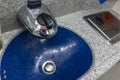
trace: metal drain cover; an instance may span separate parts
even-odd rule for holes
[[[53,74],[56,70],[56,66],[53,61],[48,61],[44,62],[44,64],[42,65],[42,69],[44,73],[49,74]]]

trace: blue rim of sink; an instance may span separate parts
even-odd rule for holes
[[[82,41],[84,45],[83,46],[85,45],[86,48],[88,48],[88,52],[89,52],[89,54],[87,54],[88,56],[85,55],[79,55],[77,54],[79,57],[82,56],[85,57],[86,59],[82,59],[82,60],[87,60],[87,58],[89,58],[89,61],[83,61],[84,64],[84,68],[82,68],[83,70],[79,70],[78,67],[82,67],[79,64],[76,63],[74,63],[74,61],[76,62],[75,60],[78,60],[78,57],[75,55],[71,57],[74,57],[77,58],[77,59],[73,59],[73,58],[69,57],[68,58],[71,58],[71,59],[67,59],[70,60],[71,64],[69,64],[67,61],[65,62],[66,65],[72,68],[73,67],[73,70],[76,70],[70,73],[69,71],[71,71],[69,68],[66,68],[66,66],[61,63],[61,64],[58,63],[62,62],[63,60],[60,61],[60,60],[59,60],[55,62],[55,60],[57,60],[57,58],[55,60],[53,60],[54,61],[57,67],[57,69],[60,69],[56,71],[56,73],[50,75],[49,74],[46,74],[44,72],[42,72],[42,70],[40,70],[41,72],[38,72],[38,73],[42,73],[42,76],[44,76],[44,77],[48,77],[48,78],[43,78],[41,80],[48,80],[49,79],[49,80],[56,80],[55,78],[53,78],[53,77],[57,76],[57,78],[59,78],[59,79],[57,79],[57,80],[61,80],[62,79],[62,80],[66,80],[67,79],[67,80],[75,80],[84,74],[83,74],[86,73],[91,66],[93,61],[93,58],[92,58],[92,53],[90,48],[89,45],[86,44],[86,42],[78,35],[74,32],[72,30],[66,29],[65,28],[59,27],[58,32],[56,34],[58,36],[59,35],[59,39],[61,35],[61,39],[62,37],[67,37],[67,35],[65,35],[66,30],[70,35],[73,35],[76,36],[77,39],[80,39],[80,41]],[[20,66],[20,63],[19,63],[19,66],[18,65],[15,65],[17,63],[17,61],[14,63],[14,62],[11,62],[14,61],[14,59],[11,60],[11,61],[8,61],[8,57],[10,59],[9,57],[10,56],[10,53],[8,52],[9,50],[4,52],[3,56],[1,61],[1,78],[2,78],[2,80],[11,80],[12,79],[12,80],[16,80],[13,77],[18,78],[18,80],[21,80],[20,78],[21,76],[20,77],[17,76],[17,77],[15,77],[16,75],[22,75],[19,73],[19,74],[17,74],[17,73],[15,74],[15,72],[19,71],[18,69],[20,69],[22,73],[23,72],[24,73],[24,71],[23,70],[21,70],[21,68],[19,67]],[[32,38],[35,38],[36,39],[37,38],[38,41],[38,38],[34,36],[32,36],[32,34],[27,31],[26,30],[21,33],[18,35],[11,41],[12,42],[12,47],[13,47],[13,45],[15,45],[15,44],[13,44],[13,42],[12,41],[17,39],[16,38],[21,39],[21,38],[18,38],[18,36],[22,35],[23,33],[28,33],[26,35],[29,35],[32,36]],[[32,76],[32,79],[27,79],[27,78],[25,78],[25,76],[22,77],[22,80],[39,80],[40,79],[40,77],[34,75],[34,76]],[[11,66],[14,67],[14,66],[17,66],[17,70],[12,68],[12,69],[10,65],[14,64],[14,66]],[[64,79],[60,77],[59,75],[64,74],[64,75],[61,76],[64,76]],[[59,65],[62,65],[64,67],[64,69],[60,68],[60,66]],[[4,79],[4,77],[5,75],[8,76],[8,78]],[[72,76],[73,75],[73,72],[75,72],[76,74],[75,76]],[[49,39],[50,40],[50,42],[53,42],[51,40],[54,40],[52,38]],[[8,47],[6,49],[7,50],[9,48],[9,46],[11,43],[9,43]],[[45,61],[47,61],[46,59],[43,58],[43,62]],[[63,43],[64,39],[62,39],[62,41],[60,41],[61,43]],[[74,64],[77,65],[78,67],[72,65],[71,64]],[[13,73],[11,72],[11,70],[15,70],[15,72],[13,71]],[[58,34],[62,32],[63,32],[62,35]],[[25,59],[22,61],[22,64],[25,61]],[[54,42],[54,46],[55,46],[55,44],[58,44]],[[16,55],[14,54],[14,58],[15,58]],[[15,76],[14,75],[10,75],[10,74],[15,74]],[[73,37],[69,36],[70,38],[73,38]],[[37,56],[32,54],[32,56]],[[28,55],[25,55],[24,57],[28,56]],[[49,59],[50,61],[52,61],[52,59]],[[76,67],[77,69],[74,69],[74,67]],[[65,71],[64,73],[60,71]],[[71,59],[74,60],[74,61],[71,61]],[[50,45],[46,45],[51,47]],[[19,55],[20,56],[23,57],[22,55]],[[72,45],[73,47],[75,44]],[[74,52],[73,53],[75,52],[74,49],[73,49]],[[7,53],[9,53],[9,56],[8,55]],[[44,42],[44,40],[41,41]],[[65,46],[64,44],[61,44]],[[70,50],[68,50],[68,53]],[[68,55],[71,55],[71,54],[68,54]],[[65,55],[62,55],[62,56],[65,56]],[[64,59],[64,58],[61,58],[61,59]],[[49,53],[50,51],[48,50]],[[23,53],[23,55],[25,54]],[[6,53],[7,55],[5,55]],[[61,56],[59,55],[59,57]],[[48,58],[48,56],[46,56]],[[24,69],[24,67],[22,67]],[[9,70],[11,68],[11,70]],[[68,70],[68,72],[66,70]],[[76,72],[77,70],[78,72]],[[23,36],[20,36],[23,37]],[[25,39],[25,36],[24,36]],[[75,40],[75,39],[72,39]],[[59,40],[58,40],[59,43]],[[70,47],[71,45],[69,46]],[[67,57],[65,58],[66,59]],[[30,58],[27,58],[30,59]],[[82,63],[79,63],[82,64]],[[66,69],[66,70],[63,70]],[[31,74],[28,74],[31,75]],[[67,78],[70,77],[70,78]],[[13,51],[14,52],[14,50]],[[56,51],[58,51],[56,50]],[[84,50],[83,51],[84,52]],[[17,58],[19,58],[17,57]],[[3,61],[3,60],[5,60]],[[8,62],[10,62],[8,63]],[[7,65],[7,67],[6,66]],[[66,75],[66,74],[68,74]],[[29,77],[31,77],[29,76]],[[72,33],[71,32],[72,32]],[[64,36],[63,35],[64,35]],[[53,36],[54,37],[54,36]],[[57,40],[56,41],[57,41]],[[69,41],[69,40],[68,40]],[[66,42],[67,43],[67,42]],[[50,44],[50,43],[49,43]],[[82,44],[82,43],[81,43]],[[68,44],[67,44],[68,45]],[[23,46],[23,45],[22,46]],[[40,46],[39,46],[40,47]],[[12,48],[11,48],[12,49]],[[78,48],[79,49],[79,48]],[[29,49],[30,50],[30,49]],[[16,51],[15,51],[16,52]],[[27,51],[26,51],[27,52]],[[72,53],[72,52],[71,52]],[[18,56],[18,55],[17,55]],[[17,60],[17,59],[16,59]],[[19,62],[19,61],[18,61]],[[32,61],[31,61],[32,62]],[[85,62],[85,63],[84,62]],[[42,63],[43,64],[43,63]],[[28,64],[27,65],[28,65]],[[58,68],[59,67],[59,68]],[[5,69],[6,68],[6,69]],[[30,68],[29,68],[30,69]],[[29,72],[29,71],[28,71]],[[65,73],[65,74],[64,73]],[[37,75],[38,75],[38,74]],[[72,75],[71,74],[72,74]],[[10,76],[9,76],[10,75]],[[40,75],[39,75],[40,76]],[[67,75],[68,75],[68,76]],[[72,77],[71,76],[72,76]],[[12,78],[11,77],[12,77]],[[36,77],[36,78],[35,77]],[[9,78],[9,79],[8,78]],[[25,78],[25,79],[24,78]]]

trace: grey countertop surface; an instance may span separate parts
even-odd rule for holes
[[[89,25],[83,20],[83,16],[94,13],[103,11],[107,11],[106,10],[111,12],[120,18],[117,14],[116,14],[110,9],[103,9],[99,10],[88,10],[80,11],[73,13],[60,17],[56,18],[56,19],[58,23],[59,24],[65,27],[69,28],[75,32],[83,38],[90,46],[92,50],[94,61],[92,66],[90,70],[85,74],[78,79],[79,80],[95,80],[117,63],[120,59],[120,41],[119,41],[116,43],[112,45],[108,43],[109,42],[105,39],[96,31]],[[9,32],[3,34],[2,36],[3,44],[3,48],[0,53],[1,55],[1,59],[3,54],[3,53],[6,47],[11,40],[12,38],[13,40],[14,36],[22,31],[21,29],[19,29]]]

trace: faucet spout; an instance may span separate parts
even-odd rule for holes
[[[40,1],[42,0],[28,0],[27,4],[23,5],[19,10],[17,14],[18,19],[20,20],[27,29],[28,30],[34,35],[38,37],[46,39],[52,37],[57,32],[58,26],[56,21],[52,14],[48,8],[45,4]]]

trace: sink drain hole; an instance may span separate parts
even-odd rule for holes
[[[56,70],[56,66],[54,62],[52,61],[47,61],[43,63],[42,68],[43,72],[46,74],[53,74]]]

